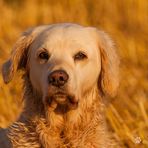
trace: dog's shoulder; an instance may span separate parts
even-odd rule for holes
[[[12,146],[9,138],[7,134],[8,134],[8,130],[6,129],[0,128],[0,148],[11,148]]]

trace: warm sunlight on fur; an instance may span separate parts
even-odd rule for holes
[[[5,83],[9,83],[12,79],[18,70],[24,69],[25,72],[23,76],[24,82],[24,95],[23,99],[25,102],[23,111],[18,120],[7,129],[1,132],[1,137],[8,136],[9,137],[2,140],[1,145],[8,143],[8,145],[12,144],[12,147],[42,147],[46,148],[71,147],[75,148],[79,147],[88,148],[111,147],[115,148],[115,142],[112,141],[113,138],[107,130],[105,120],[103,100],[104,102],[106,98],[105,96],[112,96],[116,93],[118,85],[119,61],[112,40],[104,32],[91,27],[84,27],[74,24],[64,23],[66,24],[58,24],[41,26],[30,29],[24,33],[18,40],[14,46],[10,59],[4,63],[2,70],[3,76]]]
[[[111,78],[105,79],[105,73],[102,76],[101,88],[103,93],[105,93],[107,98],[103,100],[106,105],[105,115],[102,117],[107,117],[107,124],[112,135],[120,144],[122,148],[139,148],[148,147],[148,100],[147,102],[148,94],[148,74],[147,70],[148,64],[148,54],[147,50],[148,44],[148,8],[148,0],[127,0],[121,1],[117,0],[111,1],[103,0],[64,0],[60,1],[52,0],[27,0],[23,1],[17,0],[0,0],[0,19],[0,69],[2,69],[2,64],[10,57],[10,53],[13,45],[19,37],[22,32],[28,28],[46,24],[51,24],[63,22],[69,22],[79,24],[87,27],[92,26],[104,30],[110,35],[110,38],[114,40],[120,59],[120,83],[116,97],[111,98],[115,93],[114,88],[118,85],[105,85],[111,80],[116,84],[116,74],[115,72]],[[24,100],[22,100],[22,95],[23,81],[20,77],[24,74],[21,70],[17,71],[16,62],[13,66],[14,70],[10,75],[5,76],[5,81],[9,81],[13,78],[10,84],[5,85],[1,74],[0,76],[0,127],[7,127],[17,120],[24,107]],[[100,54],[103,54],[102,58],[102,62],[106,63],[106,55],[104,50],[100,47]],[[76,108],[77,104],[74,95],[70,95],[75,105],[68,104],[69,107]],[[58,101],[61,103],[67,102],[66,98],[62,97]],[[85,58],[84,53],[79,53],[76,58],[82,57]],[[50,115],[51,122],[55,122],[54,114]],[[76,74],[71,71],[67,72],[74,78]],[[104,38],[109,37],[101,31],[100,33]],[[65,73],[63,79],[69,79]],[[16,55],[16,60],[22,58]],[[113,57],[109,62],[115,62]],[[21,63],[18,64],[22,66],[26,63],[25,62]],[[80,79],[73,82],[72,84],[79,82]],[[33,85],[39,87],[39,82]],[[74,86],[69,89],[70,90],[75,90]],[[57,103],[52,103],[53,107],[55,107]],[[64,66],[67,70],[69,64]],[[31,82],[34,81],[35,77],[32,77]],[[109,68],[104,67],[104,72]],[[54,73],[52,74],[56,76],[60,74]],[[6,69],[6,74],[10,70]],[[93,33],[91,34],[94,36],[97,34]],[[64,55],[65,51],[61,57],[61,59]],[[46,53],[44,57],[48,57]],[[83,85],[87,86],[87,82]],[[49,97],[45,97],[47,101]],[[87,41],[87,46],[90,44]],[[8,68],[10,63],[7,63]],[[91,71],[87,70],[89,74]],[[83,74],[81,78],[83,81]],[[5,139],[6,135],[2,137]],[[78,39],[82,36],[78,36]],[[75,86],[79,86],[76,83]],[[42,90],[46,90],[46,87]],[[41,89],[41,87],[37,89]]]

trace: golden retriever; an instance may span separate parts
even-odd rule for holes
[[[119,62],[113,42],[107,34],[93,27],[86,27],[75,24],[64,23],[60,24],[46,25],[32,28],[23,33],[14,46],[12,52],[10,59],[4,63],[2,70],[4,81],[6,83],[10,82],[13,77],[18,70],[24,70],[24,93],[23,97],[25,105],[23,111],[18,120],[5,130],[2,131],[0,135],[3,139],[0,143],[3,147],[26,148],[110,148],[115,146],[106,127],[103,100],[108,96],[114,96],[118,86],[118,66]]]

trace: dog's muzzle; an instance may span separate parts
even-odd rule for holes
[[[57,108],[61,108],[63,111],[65,107],[67,109],[65,110],[76,109],[78,106],[78,99],[74,96],[76,95],[69,94],[67,90],[68,84],[69,76],[65,70],[59,69],[60,70],[55,70],[51,72],[48,76],[49,92],[47,96],[45,98],[46,105],[51,108],[53,109],[51,110],[56,110]]]

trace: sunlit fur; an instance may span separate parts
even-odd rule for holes
[[[78,108],[69,111],[63,114],[58,114],[49,108],[51,107],[46,107],[43,100],[44,92],[40,91],[33,83],[34,79],[30,80],[29,74],[34,75],[36,74],[30,73],[30,69],[38,65],[32,65],[29,55],[27,51],[28,47],[32,45],[35,46],[35,45],[31,43],[35,40],[44,29],[48,29],[49,25],[32,29],[23,34],[23,36],[19,39],[14,47],[11,58],[4,64],[3,69],[3,74],[4,80],[7,84],[11,80],[18,69],[25,68],[25,73],[23,77],[24,81],[24,92],[23,99],[25,103],[23,112],[21,114],[19,119],[8,128],[8,136],[10,141],[14,148],[25,147],[40,148],[38,147],[51,148],[78,148],[76,147],[85,148],[103,148],[116,147],[108,131],[107,131],[104,113],[104,104],[103,102],[106,96],[113,96],[115,93],[118,86],[118,58],[115,51],[113,44],[110,38],[103,31],[99,31],[94,28],[87,28],[91,35],[97,46],[97,51],[92,52],[98,52],[98,56],[94,54],[96,60],[100,66],[100,70],[96,71],[98,74],[92,72],[89,79],[96,82],[90,86],[90,84],[85,83],[85,90],[82,94],[83,86],[78,83],[81,86],[78,93],[82,93],[79,98],[79,103]],[[59,24],[59,26],[65,28],[69,25],[73,30],[77,29],[77,25],[69,24]],[[54,29],[54,25],[49,28]],[[94,65],[94,70],[98,65]],[[83,35],[82,39],[83,41],[85,37]],[[57,66],[56,62],[54,66]],[[85,81],[85,75],[83,81]],[[45,82],[42,83],[44,86]],[[75,74],[79,77],[77,73]],[[28,52],[32,52],[31,50]]]

